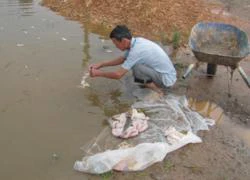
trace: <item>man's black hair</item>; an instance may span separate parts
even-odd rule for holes
[[[119,41],[120,41],[124,38],[131,40],[132,39],[132,35],[130,31],[126,25],[118,25],[111,31],[110,36],[110,38],[113,38]]]

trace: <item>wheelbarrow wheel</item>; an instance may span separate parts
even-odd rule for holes
[[[207,76],[209,77],[213,77],[216,73],[217,69],[217,65],[215,64],[209,64],[208,62],[207,67]]]

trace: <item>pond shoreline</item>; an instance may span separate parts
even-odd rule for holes
[[[195,24],[201,21],[211,21],[224,22],[232,24],[236,24],[239,23],[239,19],[229,16],[225,13],[223,4],[217,2],[189,0],[168,0],[167,2],[162,0],[158,1],[150,0],[146,2],[142,1],[139,1],[135,3],[131,0],[123,0],[118,2],[111,0],[101,2],[94,0],[43,0],[41,4],[45,6],[67,18],[81,22],[84,26],[88,26],[91,32],[100,34],[108,37],[108,34],[113,27],[118,24],[125,24],[130,28],[134,35],[143,36],[153,40],[164,42],[171,43],[173,39],[173,34],[177,32],[181,33],[181,40],[182,44],[186,43],[191,29]]]

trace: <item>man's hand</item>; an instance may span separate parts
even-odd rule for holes
[[[100,63],[96,63],[98,64],[93,64],[89,66],[89,71],[91,71],[91,69],[98,69],[102,67],[102,64]]]
[[[89,71],[90,73],[90,77],[94,77],[99,76],[101,75],[101,71],[97,69],[93,68],[92,67]]]
[[[90,65],[89,67],[89,71],[91,71],[91,69],[99,69],[103,67],[112,66],[114,66],[122,64],[125,60],[126,59],[122,56],[119,57],[113,60],[107,61],[102,62]]]

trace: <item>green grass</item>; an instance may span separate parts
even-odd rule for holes
[[[179,46],[180,48],[181,36],[181,35],[179,31],[174,31],[172,37],[173,48],[174,47],[176,50]]]
[[[184,165],[183,167],[190,169],[191,173],[196,174],[202,174],[203,170],[203,167],[195,166],[196,165],[191,166],[193,165],[189,166]]]
[[[102,179],[103,180],[108,180],[113,176],[113,172],[111,171],[101,174],[100,175]]]
[[[148,176],[147,173],[142,171],[143,172],[138,172],[136,173],[136,177],[141,178]]]
[[[174,166],[174,165],[170,160],[166,160],[164,163],[164,168],[166,172],[169,172]]]

